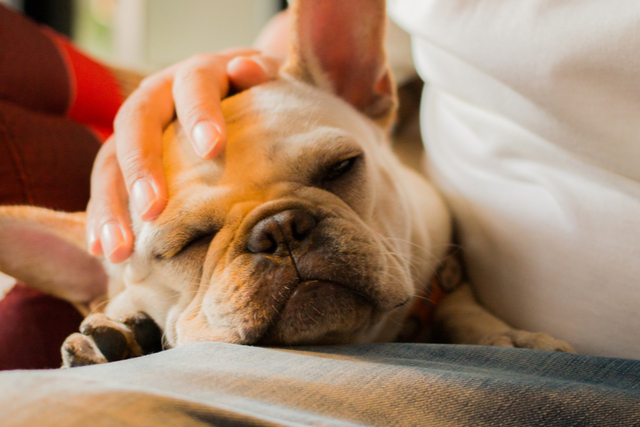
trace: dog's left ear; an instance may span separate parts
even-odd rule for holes
[[[282,71],[294,77],[333,92],[384,127],[390,126],[394,118],[397,102],[395,88],[390,69],[387,63],[384,44],[385,40],[386,16],[384,0],[296,0],[291,3],[291,45],[288,59]]]
[[[85,231],[86,217],[84,213],[66,213],[28,206],[1,206],[0,211],[0,271],[44,292],[71,302],[80,303],[90,302],[106,293],[108,279],[102,264],[97,258],[89,254],[86,248]]]

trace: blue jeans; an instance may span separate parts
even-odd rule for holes
[[[260,425],[314,425],[337,426],[367,425],[398,426],[640,426],[640,361],[528,350],[470,346],[415,344],[390,344],[274,349],[215,343],[199,343],[127,361],[66,370],[10,371],[0,373],[0,426],[54,426]]]

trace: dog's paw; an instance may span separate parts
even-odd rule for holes
[[[63,368],[67,368],[116,361],[153,353],[162,350],[162,332],[155,322],[146,313],[137,313],[119,321],[111,320],[103,314],[93,314],[87,317],[81,324],[81,333],[74,333],[65,340],[62,348]]]
[[[545,333],[535,333],[519,330],[509,330],[509,331],[484,338],[479,344],[491,346],[510,347],[543,350],[576,353],[572,346],[562,340],[556,339]]]

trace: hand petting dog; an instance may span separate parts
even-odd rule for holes
[[[431,183],[402,165],[393,153],[388,139],[398,100],[384,49],[385,1],[300,0],[292,3],[288,55],[276,78],[257,51],[236,51],[216,57],[200,56],[147,80],[118,115],[115,140],[108,142],[96,161],[89,212],[88,238],[83,229],[85,214],[64,214],[31,207],[0,208],[0,238],[5,234],[13,250],[0,249],[0,269],[39,288],[79,303],[90,297],[74,290],[74,283],[90,280],[108,281],[108,304],[86,317],[80,332],[69,336],[63,348],[64,363],[69,367],[124,359],[175,346],[204,341],[265,345],[332,344],[394,341],[401,332],[408,313],[425,294],[451,243],[451,220],[443,200]],[[455,342],[502,345],[570,351],[569,345],[546,336],[516,331],[480,307],[466,284],[446,298],[434,319]],[[189,95],[194,88],[207,89],[212,96],[203,107]],[[38,238],[48,243],[36,251],[40,255],[35,269],[29,239]],[[222,100],[233,84],[239,89],[266,81]],[[139,109],[149,98],[158,96],[163,100]],[[115,188],[105,186],[104,176],[115,178]],[[179,118],[174,122],[172,94]],[[131,207],[127,210],[127,191],[132,195]]]

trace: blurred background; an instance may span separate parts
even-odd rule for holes
[[[117,67],[133,70],[147,74],[189,57],[195,53],[216,51],[235,46],[250,46],[260,31],[273,15],[286,8],[287,0],[0,0],[3,4],[18,10],[38,22],[49,26],[72,39],[83,51],[101,61]],[[387,30],[387,53],[399,90],[400,108],[393,138],[396,151],[409,166],[419,170],[422,160],[422,146],[420,138],[418,114],[422,84],[416,73],[412,59],[410,39],[406,33],[390,21]]]
[[[99,59],[124,67],[147,71],[156,70],[199,52],[214,51],[238,45],[251,45],[260,30],[271,17],[286,6],[286,0],[75,0],[0,0],[0,2],[19,10],[36,21],[47,25],[68,36],[86,52]]]

